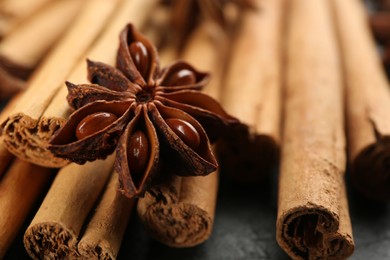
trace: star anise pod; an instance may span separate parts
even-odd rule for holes
[[[88,77],[92,84],[77,85],[67,82],[68,92],[68,102],[75,110],[64,126],[59,129],[50,141],[48,148],[55,155],[82,164],[86,162],[104,158],[116,149],[115,169],[119,173],[120,191],[129,197],[142,195],[147,188],[161,161],[179,175],[206,175],[217,169],[217,162],[211,150],[209,139],[213,140],[229,125],[237,121],[226,113],[217,101],[200,91],[209,79],[209,74],[199,72],[182,60],[160,70],[157,51],[154,45],[134,29],[133,25],[128,25],[121,33],[116,68],[99,62],[87,61]]]

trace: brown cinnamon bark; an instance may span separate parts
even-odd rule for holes
[[[77,247],[78,238],[84,223],[90,211],[96,202],[112,170],[114,158],[112,155],[105,160],[101,160],[83,165],[70,164],[59,171],[38,211],[26,231],[24,237],[24,244],[27,251],[32,258],[37,259],[55,259],[67,257],[70,258],[78,256]]]
[[[118,176],[115,171],[111,176],[110,180],[106,187],[101,199],[95,210],[93,215],[87,226],[85,231],[78,244],[78,250],[81,256],[87,259],[116,259],[119,251],[120,247],[134,204],[134,200],[130,200],[118,191]]]
[[[0,258],[2,259],[22,226],[25,219],[40,196],[46,189],[52,175],[50,169],[44,168],[16,159],[5,174],[0,181],[0,192],[1,196],[0,203]]]
[[[28,89],[25,91],[18,104],[13,110],[9,118],[1,124],[2,134],[5,143],[10,151],[17,156],[23,159],[39,165],[50,167],[57,167],[67,164],[65,160],[53,157],[44,149],[47,141],[58,128],[60,123],[55,122],[49,127],[40,127],[37,122],[51,102],[54,96],[69,74],[72,69],[83,55],[101,31],[110,15],[120,0],[104,1],[106,0],[89,0],[85,7],[79,15],[65,36],[43,63],[30,80]],[[67,103],[64,99],[61,103]]]
[[[277,218],[277,240],[282,249],[295,259],[344,259],[352,254],[354,247],[346,199],[344,179],[345,167],[345,139],[343,129],[343,91],[339,56],[329,3],[325,0],[297,0],[290,1],[286,61],[287,74],[285,96],[285,115],[279,186],[278,211]]]
[[[139,199],[137,210],[139,216],[145,227],[154,238],[162,243],[172,247],[191,247],[200,244],[209,238],[211,234],[213,226],[218,187],[218,172],[214,172],[207,176],[197,177],[180,177],[162,172],[162,175],[168,174],[168,177],[145,193],[145,197]],[[222,66],[216,66],[219,61],[217,57],[223,53],[217,52],[217,46],[208,32],[209,24],[204,23],[194,32],[192,37],[188,41],[189,45],[185,47],[183,59],[187,60],[197,68],[213,72],[213,81],[205,90],[216,98],[219,94],[221,70]],[[223,49],[223,46],[219,45],[219,50]]]
[[[4,127],[6,143],[10,146],[16,146],[9,149],[14,153],[28,159],[37,164],[52,167],[61,167],[67,163],[65,160],[54,157],[46,148],[47,142],[53,134],[65,121],[71,111],[66,99],[68,91],[64,83],[65,79],[56,86],[57,92],[52,94],[50,99],[42,98],[35,101],[39,104],[45,103],[45,107],[38,111],[42,114],[31,116],[31,112],[19,113],[9,120]],[[116,50],[118,46],[118,36],[120,31],[127,22],[131,21],[137,26],[141,26],[148,16],[157,0],[136,0],[134,1],[121,1],[114,12],[115,14],[90,49],[80,56],[84,57],[76,62],[74,67],[66,78],[66,80],[73,82],[87,83],[86,58],[114,65],[115,61]],[[21,134],[23,140],[20,141],[15,138],[16,132]],[[17,117],[22,117],[21,121]]]
[[[245,182],[258,181],[264,178],[277,163],[279,159],[281,108],[281,42],[284,5],[284,0],[266,1],[254,1],[258,9],[244,12],[241,26],[235,36],[231,56],[223,85],[222,103],[228,112],[239,119],[243,123],[231,132],[227,138],[228,142],[224,142],[218,149],[221,165],[221,170],[236,180]]]
[[[359,1],[344,0],[346,1],[332,1],[337,19],[337,25],[343,57],[346,87],[346,110],[348,143],[349,159],[352,165],[351,177],[354,185],[361,193],[370,198],[385,200],[390,199],[390,112],[390,88],[373,40],[370,34],[366,15],[362,5]],[[362,67],[361,61],[365,61]]]
[[[150,190],[146,192],[145,197],[139,200],[137,210],[139,216],[145,227],[154,238],[162,243],[172,247],[191,247],[199,244],[205,241],[211,235],[214,219],[217,190],[218,188],[218,173],[215,172],[207,176],[197,177],[181,177],[175,176],[161,184],[153,186]]]

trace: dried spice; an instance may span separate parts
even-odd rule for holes
[[[206,175],[216,170],[217,162],[211,150],[210,143],[231,124],[238,121],[226,113],[216,100],[200,91],[207,82],[210,75],[198,71],[182,60],[160,70],[157,51],[154,45],[139,33],[130,23],[121,33],[116,68],[99,62],[88,61],[88,77],[92,84],[77,85],[67,82],[68,92],[68,103],[76,110],[69,118],[67,122],[51,139],[48,148],[54,155],[81,164],[86,162],[104,158],[116,149],[115,169],[119,173],[120,191],[128,197],[132,197],[142,195],[162,162],[178,175]]]

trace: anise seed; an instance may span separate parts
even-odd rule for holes
[[[167,121],[166,122],[171,129],[175,132],[184,143],[194,150],[195,150],[199,147],[200,143],[200,137],[198,132],[193,125],[186,121],[181,119],[173,118],[169,118],[165,120]]]
[[[138,130],[131,135],[128,146],[127,151],[128,163],[132,174],[135,174],[135,177],[139,177],[139,176],[145,169],[147,165],[149,157],[149,143],[147,137],[142,131]]]
[[[132,42],[129,46],[130,53],[134,63],[138,70],[140,72],[144,79],[146,79],[148,75],[149,65],[149,56],[148,51],[144,44],[141,41]]]
[[[174,73],[168,78],[164,84],[164,85],[169,86],[189,85],[197,83],[196,82],[196,76],[194,72],[190,70],[186,69],[182,69]]]
[[[75,133],[78,140],[84,139],[85,138],[103,129],[117,120],[119,118],[114,114],[106,112],[96,112],[98,113],[94,113],[87,116],[82,120],[77,125]]]

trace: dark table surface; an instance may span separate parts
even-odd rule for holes
[[[214,229],[211,238],[203,244],[193,248],[183,249],[176,249],[167,247],[151,239],[145,231],[135,215],[131,218],[121,249],[118,259],[150,260],[159,259],[182,259],[205,260],[232,259],[236,260],[263,259],[289,259],[287,255],[280,249],[275,239],[276,202],[277,194],[277,173],[263,183],[250,186],[246,185],[238,185],[222,176],[220,186]],[[361,197],[349,187],[350,208],[356,247],[355,252],[351,259],[373,260],[380,259],[390,259],[390,203],[376,204]],[[22,231],[8,253],[5,259],[28,259],[22,243]],[[27,226],[30,220],[27,220],[25,225]]]

